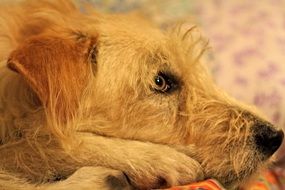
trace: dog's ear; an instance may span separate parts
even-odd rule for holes
[[[82,37],[78,38],[68,37],[61,37],[54,35],[39,35],[28,40],[17,48],[14,52],[12,52],[8,60],[8,67],[12,70],[23,76],[23,77],[34,91],[44,106],[50,114],[54,114],[59,120],[66,121],[75,114],[75,112],[79,104],[79,100],[82,93],[87,84],[90,74],[90,65],[92,61],[90,57],[94,60],[94,55],[90,56],[89,53],[92,52],[96,42],[96,38]]]

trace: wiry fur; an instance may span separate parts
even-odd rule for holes
[[[252,138],[252,126],[257,120],[262,121],[254,109],[244,106],[230,98],[214,85],[207,71],[201,63],[200,58],[208,43],[194,35],[195,28],[185,31],[179,27],[169,32],[162,32],[143,19],[134,15],[101,15],[90,10],[82,14],[70,1],[30,0],[15,4],[3,3],[0,9],[0,59],[1,63],[0,86],[0,161],[0,189],[66,189],[109,188],[104,179],[109,175],[122,176],[122,170],[129,177],[132,185],[140,189],[145,189],[173,185],[184,184],[207,178],[216,178],[228,187],[234,187],[242,182],[265,164],[263,156],[257,151]],[[158,72],[170,73],[179,79],[179,89],[169,94],[161,94],[154,91],[154,78]],[[68,177],[73,173],[71,177],[61,182],[53,183],[59,176]],[[161,179],[167,183],[161,184]]]

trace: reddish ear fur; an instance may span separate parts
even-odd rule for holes
[[[90,67],[88,61],[88,56],[89,50],[95,40],[93,39],[76,40],[75,38],[65,38],[47,35],[42,35],[31,38],[20,46],[10,56],[8,63],[8,67],[21,74],[36,93],[47,111],[56,116],[61,120],[67,120],[76,112],[81,94],[87,84],[90,72]]]

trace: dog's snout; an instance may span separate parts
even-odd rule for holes
[[[267,123],[258,123],[254,125],[254,137],[255,143],[259,151],[261,152],[266,156],[271,156],[280,146],[283,140],[284,136],[284,134],[282,130],[278,130],[274,128],[271,124]]]

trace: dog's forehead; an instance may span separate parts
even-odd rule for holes
[[[140,17],[135,16],[131,17],[123,15],[119,15],[115,17],[111,16],[100,20],[98,29],[99,33],[99,39],[104,45],[121,46],[127,47],[131,46],[139,48],[143,47],[146,48],[150,48],[156,46],[164,41],[165,37],[163,33],[156,27],[146,20]]]
[[[163,31],[158,27],[147,21],[139,17],[131,17],[123,15],[118,17],[109,17],[101,20],[98,26],[99,55],[101,55],[101,61],[105,62],[106,60],[110,63],[122,67],[126,65],[133,65],[136,63],[141,64],[145,64],[156,73],[159,70],[165,70],[181,77],[183,69],[188,65],[181,41],[177,38],[174,38],[169,32]],[[140,69],[140,67],[132,67],[135,69]]]
[[[108,48],[108,52],[113,49],[114,51],[123,50],[126,52],[139,53],[147,53],[153,56],[164,58],[164,60],[169,58],[173,54],[177,54],[177,47],[181,44],[173,42],[173,41],[168,33],[163,31],[156,26],[144,19],[139,17],[127,17],[123,15],[119,17],[109,17],[101,21],[98,28],[99,38],[100,47],[104,48]]]

